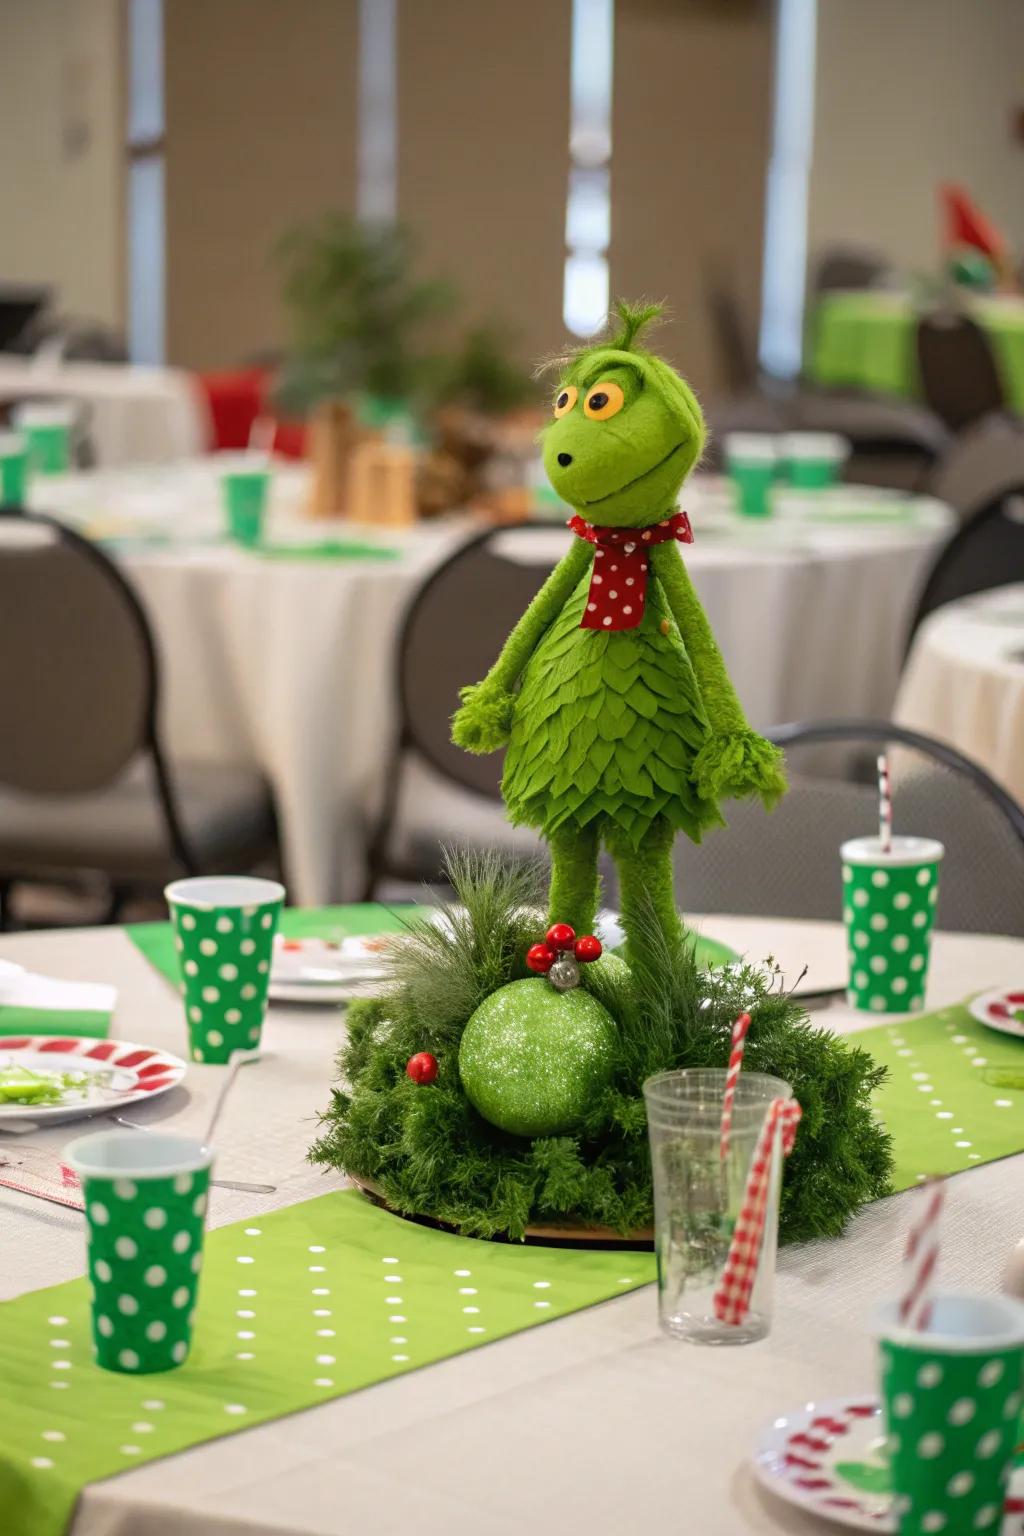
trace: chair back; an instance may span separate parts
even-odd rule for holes
[[[958,432],[988,414],[1005,409],[1004,391],[991,345],[985,331],[970,316],[954,311],[935,311],[920,317],[916,333],[916,354],[921,387],[926,404],[953,432]]]
[[[957,436],[937,464],[929,481],[928,492],[939,500],[954,508],[963,521],[969,519],[1007,491],[1024,484],[1024,421],[1004,413],[994,413],[982,418]]]
[[[760,805],[743,802],[728,807],[728,835],[711,835],[697,848],[680,839],[675,850],[677,891],[681,910],[771,917],[840,920],[842,911],[839,845],[846,839],[877,834],[879,816],[874,757],[883,749],[891,750],[895,832],[939,838],[946,850],[940,880],[937,925],[947,930],[1024,935],[1024,812],[981,768],[945,744],[885,722],[851,721],[784,726],[767,734],[785,749],[791,788],[774,812],[767,816]],[[857,748],[863,771],[848,779],[823,778],[810,755],[827,741]]]
[[[923,586],[908,633],[907,650],[919,627],[929,613],[949,602],[998,587],[1024,581],[1024,475],[994,500],[979,509],[954,535],[938,556]]]
[[[829,291],[870,289],[882,286],[891,270],[891,264],[881,252],[863,246],[836,244],[825,248],[814,267],[812,281],[812,297],[818,297]]]
[[[566,530],[529,526],[489,529],[462,545],[433,572],[415,596],[406,614],[398,646],[398,690],[401,714],[401,748],[415,750],[441,775],[462,787],[497,799],[504,755],[473,756],[456,747],[450,740],[450,719],[459,705],[459,689],[483,677],[494,663],[507,636],[566,549]]]
[[[66,795],[104,788],[143,747],[153,745],[156,689],[156,661],[148,624],[135,596],[104,553],[48,517],[0,510],[0,785],[20,791]]]

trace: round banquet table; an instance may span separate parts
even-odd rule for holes
[[[1024,583],[1003,587],[943,606],[925,620],[915,637],[898,690],[893,717],[898,723],[930,734],[958,748],[989,771],[1018,802],[1024,805]]]
[[[910,295],[880,291],[839,291],[823,296],[816,305],[811,328],[811,348],[808,368],[809,376],[822,385],[852,387],[901,396],[920,395],[914,340],[918,309]],[[1024,300],[1010,295],[967,298],[968,312],[983,326],[993,347],[1009,409],[1024,411]]]
[[[204,452],[211,436],[206,402],[190,375],[180,370],[133,365],[60,361],[43,354],[31,357],[0,353],[0,403],[35,396],[57,396],[82,402],[86,409],[85,429],[99,466],[172,461]]]
[[[681,1526],[705,1536],[821,1532],[820,1524],[758,1491],[746,1457],[768,1421],[808,1400],[871,1389],[876,1375],[866,1319],[875,1300],[893,1291],[908,1219],[907,1193],[867,1207],[841,1238],[791,1248],[780,1254],[774,1331],[757,1346],[725,1350],[684,1347],[659,1334],[651,1286],[327,1404],[90,1485],[79,1501],[69,1536],[332,1536],[356,1530],[375,1536],[443,1532],[445,1536],[563,1536],[567,1530],[610,1536],[638,1525],[669,1531]],[[273,1196],[213,1190],[209,1218],[212,1227],[252,1218],[340,1186],[304,1161],[331,1078],[342,1022],[338,1012],[272,1005],[264,1032],[264,1058],[238,1075],[218,1135],[218,1176],[276,1184]],[[185,1032],[179,1000],[120,930],[110,929],[0,936],[0,956],[56,977],[116,983],[120,993],[111,1032],[181,1052]],[[1020,1156],[958,1174],[948,1190],[942,1259],[944,1285],[992,1291],[1020,1231]],[[0,1299],[84,1273],[83,1223],[79,1214],[0,1188]],[[845,944],[839,924],[707,917],[697,925],[753,958],[773,953],[791,981],[808,961],[810,986],[844,964]],[[975,989],[1019,983],[1024,970],[1024,941],[939,933],[934,944],[926,1005],[939,1009]],[[186,1133],[201,1132],[226,1069],[192,1065],[183,1085],[136,1117]],[[842,1034],[875,1022],[837,1002],[814,1016]],[[32,1134],[32,1143],[61,1148],[81,1129],[74,1124]]]
[[[402,612],[417,584],[475,527],[463,516],[391,531],[309,522],[300,515],[309,484],[303,467],[281,468],[273,483],[270,538],[289,541],[357,540],[398,550],[397,559],[268,559],[219,541],[220,516],[214,470],[209,459],[168,469],[70,476],[33,485],[32,502],[105,541],[132,579],[153,622],[162,661],[162,717],[171,759],[255,765],[266,775],[276,799],[286,874],[292,898],[305,906],[355,898],[362,886],[365,831],[377,801],[393,732],[393,652]],[[724,482],[698,475],[684,492],[697,538],[684,554],[749,718],[755,726],[837,715],[888,715],[895,689],[903,638],[918,587],[954,524],[951,512],[936,502],[844,487],[831,496],[792,501],[774,518],[753,522],[735,516]],[[563,526],[537,527],[535,559],[555,563],[571,538]]]

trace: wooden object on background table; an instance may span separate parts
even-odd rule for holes
[[[342,401],[330,400],[319,405],[311,418],[309,430],[309,455],[312,468],[312,480],[307,512],[311,518],[332,518],[347,512],[349,493],[349,479],[352,455],[362,435],[351,408]]]
[[[415,453],[410,447],[377,439],[368,439],[359,443],[350,456],[348,493],[346,510],[349,517],[359,522],[390,526],[407,526],[416,521],[417,513],[415,493]]]

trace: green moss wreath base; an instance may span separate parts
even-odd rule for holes
[[[372,1182],[394,1210],[451,1225],[470,1236],[521,1238],[530,1225],[604,1227],[625,1234],[650,1225],[654,1214],[642,1082],[654,1072],[685,1066],[725,1066],[733,1021],[744,1008],[752,1015],[744,1068],[772,1073],[790,1082],[804,1112],[796,1147],[785,1168],[780,1233],[786,1242],[838,1234],[861,1205],[889,1192],[892,1160],[889,1138],[874,1116],[870,1096],[885,1075],[864,1050],[810,1024],[801,1006],[781,990],[774,963],[708,972],[698,967],[691,944],[658,949],[660,929],[652,919],[645,948],[655,957],[648,972],[587,966],[583,983],[607,1007],[619,1025],[619,1052],[613,1080],[598,1094],[576,1134],[525,1140],[501,1133],[479,1116],[462,1092],[457,1053],[463,1029],[478,1004],[498,987],[528,974],[522,957],[546,926],[541,904],[542,871],[510,865],[496,858],[451,855],[449,873],[457,898],[444,925],[416,923],[391,947],[391,982],[379,996],[353,1003],[347,1012],[348,1038],[338,1057],[340,1086],[335,1087],[310,1159]],[[404,1073],[410,1055],[431,1051],[440,1065],[435,1083],[418,1087]]]

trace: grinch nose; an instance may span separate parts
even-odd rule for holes
[[[557,456],[557,461],[561,467],[568,467],[572,462],[572,455],[565,452],[560,452]]]

